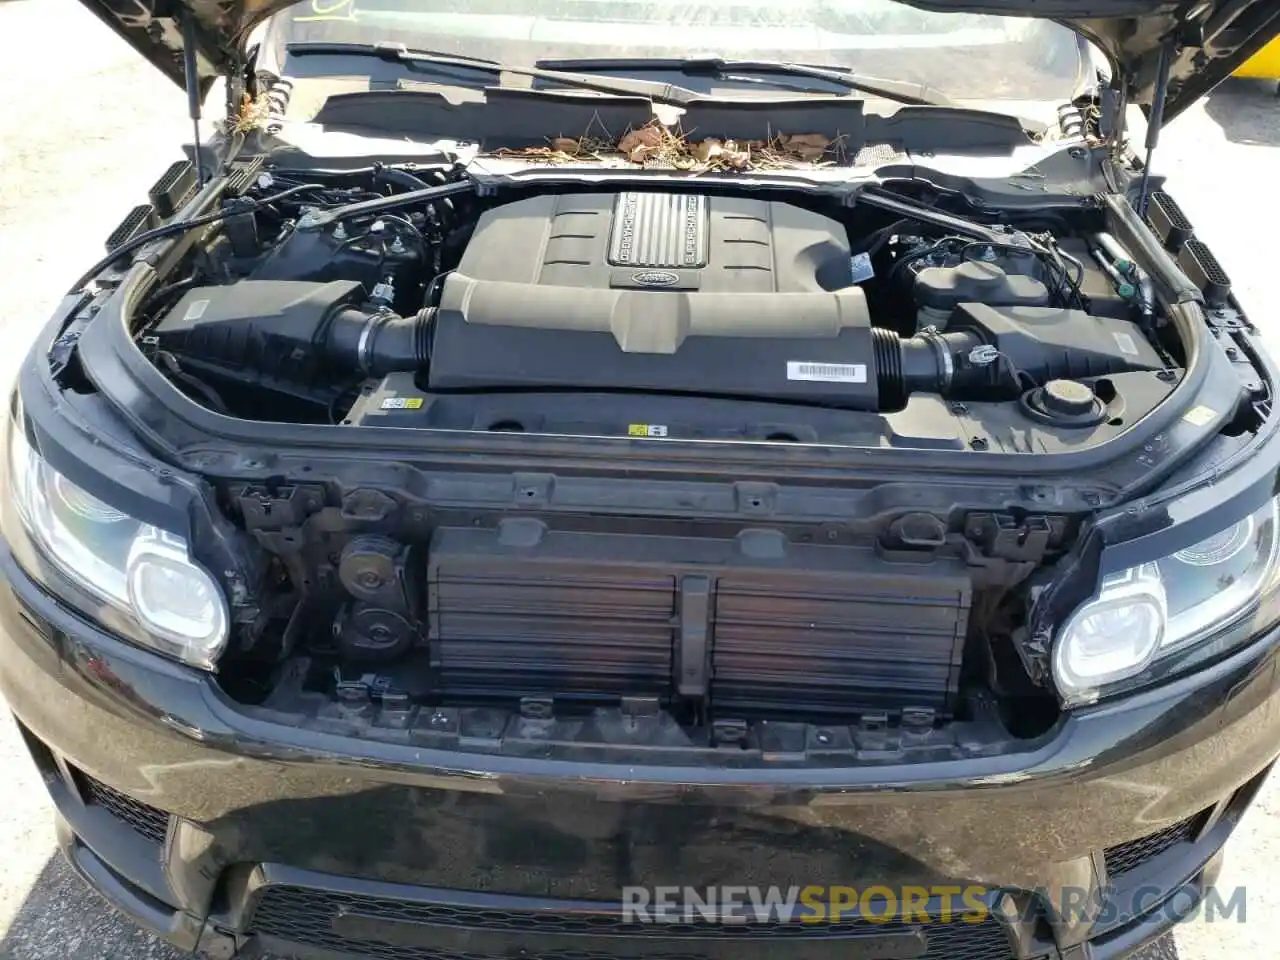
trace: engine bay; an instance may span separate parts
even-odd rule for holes
[[[140,312],[137,334],[142,351],[189,397],[219,412],[246,419],[336,425],[661,438],[707,438],[964,448],[975,435],[996,449],[1053,451],[1120,431],[1160,403],[1176,383],[1184,352],[1152,296],[1150,281],[1096,218],[1085,213],[986,217],[969,231],[949,231],[930,216],[898,217],[777,191],[565,190],[463,198],[364,212],[368,200],[428,185],[416,176],[375,168],[373,175],[337,175],[290,200],[230,216],[194,261],[189,277],[155,292]],[[279,172],[262,175],[249,194],[306,185]],[[968,418],[963,428],[941,424],[939,410]]]
[[[1059,715],[1043,684],[1029,618],[1042,574],[1065,556],[1103,490],[1141,482],[1172,447],[1162,433],[1243,424],[1238,362],[1223,346],[1213,407],[1164,401],[1208,372],[1194,355],[1222,331],[1173,295],[1165,258],[1120,243],[1147,244],[1127,204],[1118,213],[1103,201],[997,210],[923,183],[843,196],[709,180],[479,184],[457,171],[374,167],[351,171],[256,169],[215,201],[222,209],[175,226],[189,240],[138,286],[120,324],[94,324],[85,337],[131,336],[130,363],[176,418],[232,440],[195,451],[209,475],[211,503],[246,558],[236,644],[220,664],[220,685],[236,701],[323,723],[362,722],[382,711],[519,709],[521,719],[579,718],[597,710],[669,711],[687,738],[741,742],[742,723],[844,718],[935,727],[998,713],[1013,736],[1037,736]],[[1228,282],[1169,219],[1152,231],[1212,307],[1228,300]],[[117,230],[108,251],[146,241],[160,204]],[[1115,438],[1120,454],[1095,457],[1081,489],[1067,474]],[[986,466],[977,454],[1018,454]]]

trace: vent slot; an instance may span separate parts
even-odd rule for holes
[[[224,190],[224,196],[242,196],[255,184],[266,159],[264,155],[250,155],[250,156],[236,160],[227,174],[227,184]]]
[[[882,711],[894,714],[909,706],[932,709],[940,716],[949,715],[956,695],[970,598],[968,584],[924,578],[913,582],[893,577],[866,577],[825,583],[811,579],[782,582],[731,576],[721,578],[717,588],[711,698],[717,714],[797,711],[833,715]]]
[[[105,243],[106,251],[111,254],[142,233],[157,225],[155,209],[149,204],[145,204],[134,207],[111,233]]]
[[[500,697],[549,696],[573,699],[616,699],[622,696],[664,696],[669,693],[675,605],[675,580],[645,571],[593,572],[577,564],[538,564],[534,568],[446,561],[434,570],[431,645],[443,691],[454,697]]]
[[[910,708],[929,710],[943,720],[954,710],[972,586],[961,563],[949,560],[913,565],[909,571],[883,563],[872,548],[794,544],[772,531],[754,531],[733,540],[553,531],[532,517],[509,520],[497,530],[438,528],[428,559],[430,657],[443,695],[450,700],[540,697],[614,703],[622,696],[709,703],[714,717],[747,720],[765,717],[852,718],[873,712],[895,716]]]
[[[1177,252],[1192,237],[1194,230],[1190,220],[1172,197],[1163,191],[1156,191],[1148,198],[1147,217],[1148,222],[1167,250]]]
[[[175,215],[194,193],[197,185],[194,166],[187,160],[175,161],[156,182],[149,192],[149,198],[163,220]]]
[[[116,819],[149,841],[158,845],[165,841],[170,815],[158,809],[125,795],[77,769],[73,769],[73,777],[78,781],[77,785],[86,804],[104,809]]]
[[[1231,282],[1225,271],[1205,244],[1198,240],[1192,239],[1185,244],[1178,258],[1178,264],[1194,285],[1203,292],[1206,303],[1211,306],[1219,306],[1225,304],[1230,294]]]
[[[825,960],[866,951],[858,935],[894,933],[908,926],[905,920],[856,917],[821,923],[633,923],[625,921],[622,906],[595,900],[587,911],[581,903],[468,893],[465,902],[451,891],[431,891],[440,901],[369,895],[291,885],[271,885],[264,887],[248,925],[248,933],[316,947],[340,954],[388,960],[507,960],[515,951],[486,944],[485,933],[501,933],[520,938],[518,955],[533,960],[608,960],[644,954],[659,960],[722,960],[727,957],[794,956]],[[971,923],[958,911],[948,915],[922,918],[927,945],[918,960],[1008,960],[1012,957],[1006,928],[992,917]],[[426,936],[428,945],[393,944],[370,935],[379,923],[408,925]],[[476,935],[464,952],[431,944],[432,935],[448,941],[448,931],[458,929]],[[351,924],[347,918],[356,918],[366,924]]]
[[[1104,853],[1108,876],[1115,877],[1136,869],[1159,855],[1176,846],[1194,841],[1209,815],[1207,811],[1140,838],[1107,848]]]

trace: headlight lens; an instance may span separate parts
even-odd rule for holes
[[[1106,692],[1106,688],[1142,674],[1165,658],[1193,648],[1235,627],[1246,626],[1245,636],[1272,624],[1280,615],[1275,603],[1280,569],[1280,523],[1276,499],[1259,511],[1219,533],[1167,557],[1105,577],[1096,596],[1078,608],[1062,628],[1054,645],[1053,666],[1057,685],[1067,703],[1091,702]]]
[[[213,578],[191,559],[184,538],[134,519],[87,493],[49,466],[28,443],[19,424],[13,423],[9,430],[9,473],[12,496],[24,528],[41,555],[78,588],[133,621],[139,629],[130,633],[162,652],[196,666],[212,669],[227,640],[229,618],[225,598]]]

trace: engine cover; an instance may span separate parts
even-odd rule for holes
[[[434,324],[429,379],[431,390],[482,388],[613,389],[819,401],[874,411],[878,404],[870,319],[863,291],[851,284],[850,247],[842,225],[796,206],[751,198],[632,192],[620,194],[542,195],[495,208],[483,214],[457,269],[446,278]]]

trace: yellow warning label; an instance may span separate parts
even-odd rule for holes
[[[627,430],[629,436],[636,437],[667,437],[667,428],[665,425],[653,424],[637,424],[629,424]]]
[[[422,408],[424,401],[422,397],[389,397],[383,399],[380,406],[382,410],[403,409],[415,410]]]

